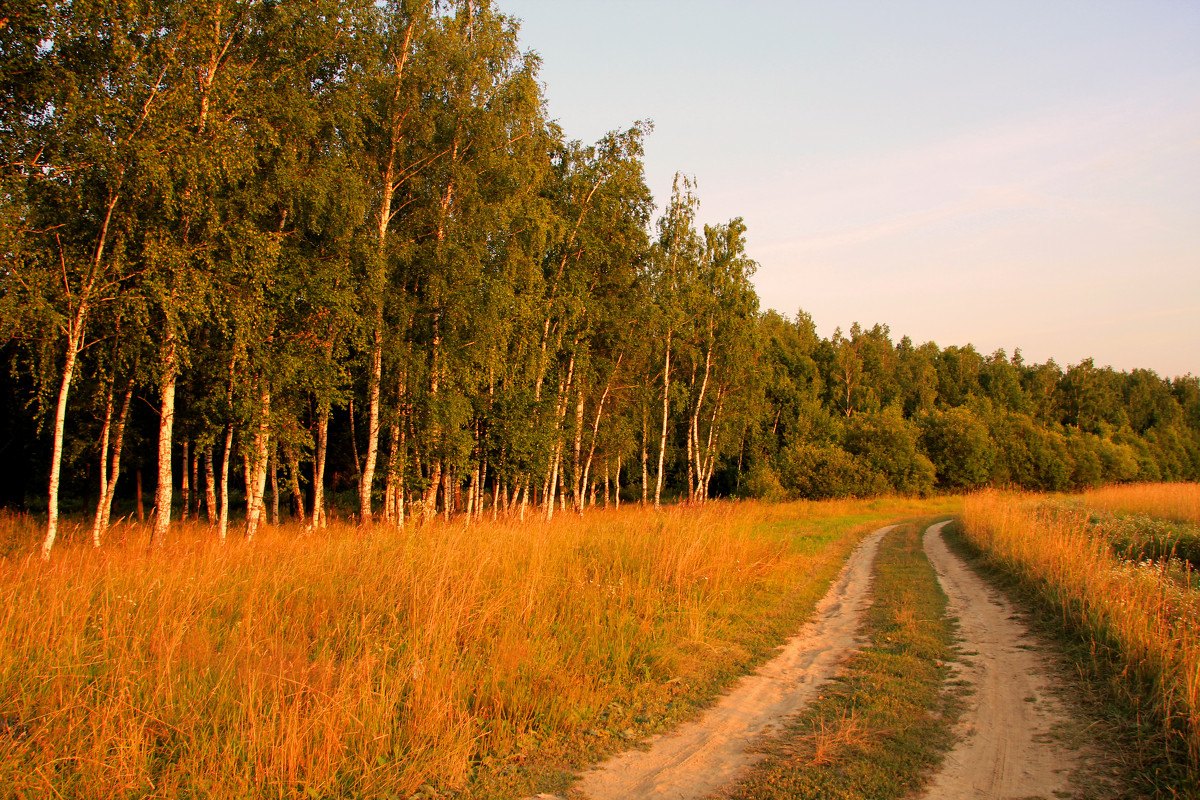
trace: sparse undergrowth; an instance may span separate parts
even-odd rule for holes
[[[30,554],[0,560],[0,795],[17,798],[258,797],[518,796],[558,785],[557,770],[587,763],[686,716],[764,658],[807,616],[862,534],[883,520],[946,508],[946,501],[880,501],[782,505],[722,504],[650,514],[634,509],[538,523],[441,524],[366,534],[347,527],[307,536],[296,529],[266,529],[251,546],[234,540],[222,548],[204,526],[179,526],[164,549],[147,553],[144,528],[123,527],[101,551],[81,545],[62,547],[47,566]],[[19,518],[0,520],[0,539],[23,541]]]
[[[918,788],[952,743],[951,728],[962,704],[955,693],[944,686],[954,654],[952,623],[946,618],[946,598],[922,549],[923,524],[908,524],[884,538],[876,560],[874,603],[863,624],[869,643],[849,660],[839,677],[823,691],[821,697],[791,724],[783,736],[766,746],[767,756],[739,786],[722,795],[739,800],[826,798],[873,800],[908,797]]]

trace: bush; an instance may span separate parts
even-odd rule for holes
[[[860,459],[873,471],[883,475],[892,488],[905,494],[926,494],[932,490],[935,479],[935,466],[918,448],[919,430],[915,424],[903,418],[901,411],[894,406],[877,413],[859,415],[853,420],[847,433],[846,450]]]
[[[831,444],[795,444],[784,450],[780,470],[783,486],[791,496],[809,499],[856,497],[869,496],[886,492],[890,488],[886,477],[839,446]]]
[[[920,420],[921,444],[934,466],[939,487],[963,491],[978,488],[988,483],[996,457],[996,449],[984,424],[968,408],[960,407],[925,414]]]

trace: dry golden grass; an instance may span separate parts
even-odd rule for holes
[[[29,543],[0,561],[0,795],[15,797],[402,797],[428,783],[480,794],[528,789],[538,758],[580,760],[621,745],[620,731],[652,729],[700,703],[775,645],[806,615],[859,537],[880,518],[912,515],[930,506],[905,500],[775,506],[724,503],[652,513],[632,509],[538,523],[441,524],[367,533],[341,526],[318,535],[269,526],[253,542],[218,545],[205,525],[177,525],[164,549],[147,552],[145,527],[120,526],[101,550],[68,542],[44,565],[36,556],[37,525],[26,517],[0,516],[0,541]]]
[[[1162,519],[1200,525],[1200,483],[1169,483],[1165,484],[1140,484],[1111,486],[1085,492],[1080,496],[1084,505],[1114,513],[1126,513],[1141,514]]]
[[[962,518],[967,537],[982,550],[1019,575],[1054,604],[1072,624],[1086,630],[1093,639],[1093,651],[1115,649],[1131,674],[1151,687],[1167,740],[1184,741],[1194,770],[1200,761],[1200,594],[1187,585],[1168,579],[1160,564],[1128,562],[1113,553],[1106,540],[1089,526],[1086,511],[1044,504],[1039,496],[984,492],[965,500]],[[1084,503],[1092,505],[1097,495],[1114,503],[1136,502],[1143,514],[1152,502],[1156,508],[1185,509],[1196,487],[1178,484],[1172,487],[1132,487],[1127,491],[1089,492]]]

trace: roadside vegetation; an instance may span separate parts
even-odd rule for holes
[[[1141,484],[1128,486],[1116,486],[1085,492],[1078,500],[1079,505],[1089,511],[1091,524],[1107,538],[1116,553],[1129,560],[1165,562],[1169,572],[1185,582],[1190,581],[1190,572],[1200,567],[1200,484]]]
[[[161,549],[148,549],[150,526],[120,524],[102,550],[93,550],[84,529],[45,565],[30,547],[0,560],[0,789],[5,797],[291,797],[336,798],[423,795],[512,796],[564,785],[563,765],[582,765],[683,717],[763,658],[802,623],[861,536],[885,519],[945,509],[948,501],[877,500],[813,504],[711,504],[650,513],[632,509],[545,521],[432,524],[365,534],[356,527],[335,525],[315,535],[295,526],[266,527],[255,540],[216,544],[205,526],[186,527]],[[22,517],[4,516],[5,539],[37,539],[41,527]]]
[[[767,756],[729,796],[741,800],[842,798],[846,800],[881,800],[911,797],[954,742],[951,731],[961,706],[960,698],[945,685],[955,653],[952,622],[946,617],[947,600],[922,549],[922,535],[931,519],[905,525],[885,536],[877,556],[874,589],[875,601],[864,622],[864,633],[868,641],[809,709],[790,723],[786,733],[766,747]]]
[[[1108,697],[1123,718],[1133,777],[1142,783],[1146,793],[1164,797],[1185,796],[1200,790],[1200,597],[1189,562],[1169,557],[1155,558],[1113,547],[1110,522],[1097,523],[1088,507],[1105,507],[1120,511],[1171,513],[1194,502],[1196,486],[1128,487],[1092,493],[1065,502],[1036,495],[985,492],[966,499],[961,517],[965,540],[1042,602],[1076,642],[1072,655],[1083,673],[1107,690]]]
[[[1137,514],[1168,521],[1200,526],[1200,483],[1152,483],[1151,484],[1115,485],[1083,492],[1080,498],[1081,504],[1088,508],[1104,510],[1116,514]]]

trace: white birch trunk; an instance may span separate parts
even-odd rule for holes
[[[217,521],[218,513],[217,507],[215,475],[213,461],[213,447],[211,443],[206,447],[204,455],[206,496],[206,510],[208,523],[212,525]]]
[[[56,406],[54,435],[52,447],[52,456],[48,490],[48,520],[46,534],[42,543],[41,558],[47,562],[57,534],[59,513],[58,508],[58,497],[65,426],[65,417],[70,386],[82,340],[87,307],[85,303],[81,303],[72,319],[71,326],[68,336],[66,358]]]
[[[130,378],[115,426],[109,437],[107,427],[107,417],[105,434],[102,438],[101,481],[102,490],[93,525],[93,545],[99,548],[103,535],[108,529],[117,482],[120,472],[120,460],[123,447],[124,431],[133,392],[133,379]],[[110,441],[112,449],[110,455],[108,451]]]
[[[622,463],[622,458],[619,454],[617,458],[616,471],[614,477],[614,507],[619,510],[620,506],[620,493],[621,489],[620,484],[620,479]]]
[[[376,317],[372,343],[372,365],[368,384],[369,400],[367,452],[359,488],[360,512],[360,524],[369,527],[372,523],[372,493],[375,469],[378,456],[378,446],[380,427],[380,385],[382,374],[382,308],[380,307]]]
[[[155,494],[155,515],[151,537],[152,546],[160,547],[164,545],[171,518],[173,487],[172,461],[173,429],[175,410],[175,394],[178,375],[175,333],[170,331],[167,335],[164,357],[164,373],[162,377],[158,453],[158,481]]]
[[[92,534],[93,547],[100,548],[101,536],[101,520],[104,503],[108,495],[108,455],[110,432],[112,421],[115,381],[115,377],[108,387],[105,404],[105,415],[100,438],[100,466],[99,470],[100,486],[98,505],[95,513]]]
[[[318,418],[314,469],[312,505],[309,517],[311,529],[322,529],[326,527],[327,521],[324,506],[324,479],[328,437],[328,430],[330,413],[328,408],[323,408],[319,411]]]
[[[226,429],[221,475],[220,505],[218,520],[218,538],[222,543],[226,540],[229,523],[229,494],[231,461],[233,445],[234,426],[232,421],[227,424]]]
[[[247,455],[247,508],[245,536],[247,540],[252,540],[257,531],[263,513],[265,487],[267,474],[270,433],[271,391],[265,384],[261,392],[258,424],[254,439],[254,452]]]
[[[661,509],[661,493],[664,479],[665,451],[668,429],[670,375],[671,331],[668,331],[664,361],[662,422],[655,487],[654,505],[655,509]]]
[[[583,431],[583,422],[585,403],[582,381],[577,390],[577,402],[575,412],[575,432],[573,454],[572,475],[574,482],[572,489],[572,500],[575,510],[580,514],[583,510],[583,499],[582,494],[586,487],[585,478],[582,472],[581,458]]]

